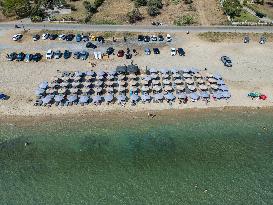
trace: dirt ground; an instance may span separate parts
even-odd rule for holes
[[[248,45],[241,42],[217,42],[213,43],[200,39],[197,34],[174,34],[172,43],[154,44],[139,44],[135,38],[126,43],[119,42],[115,45],[109,41],[104,45],[99,45],[99,50],[102,50],[109,46],[113,46],[116,50],[130,48],[136,48],[139,54],[131,60],[127,60],[116,56],[110,56],[110,60],[94,60],[93,57],[86,61],[72,59],[66,60],[63,59],[43,60],[37,63],[13,62],[8,62],[5,58],[6,53],[14,51],[35,52],[40,52],[45,55],[46,50],[50,48],[63,50],[68,49],[84,49],[84,44],[81,44],[56,41],[44,41],[32,42],[29,36],[20,43],[14,42],[9,38],[12,33],[8,33],[0,35],[0,48],[1,54],[0,59],[1,63],[0,70],[1,76],[0,87],[1,91],[12,97],[9,100],[0,102],[0,114],[9,115],[45,115],[85,112],[88,110],[98,110],[98,108],[91,105],[87,109],[83,107],[63,108],[47,108],[33,107],[34,92],[41,81],[49,81],[60,71],[114,70],[117,65],[127,65],[133,63],[139,65],[142,70],[153,68],[190,68],[194,67],[204,71],[205,67],[209,72],[213,73],[217,72],[221,74],[231,91],[232,97],[231,102],[211,102],[208,106],[201,102],[191,103],[185,107],[177,104],[173,104],[172,108],[217,107],[228,106],[273,106],[273,84],[273,72],[272,68],[273,60],[273,44],[269,42],[263,45],[252,40]],[[125,109],[132,110],[145,110],[154,109],[156,110],[169,109],[169,104],[164,104],[142,105],[142,104],[135,107],[128,106],[124,108],[115,105],[98,107],[100,111],[107,110]],[[267,94],[270,98],[266,101],[253,101],[245,96],[252,91],[257,91]],[[170,47],[183,47],[186,53],[185,57],[177,56],[170,56]],[[230,69],[225,68],[219,58],[223,55],[228,55],[233,60],[233,67]],[[150,56],[144,55],[144,47],[154,48],[155,46],[160,48],[161,54],[157,55],[151,54]],[[95,67],[91,66],[90,62],[96,63]]]

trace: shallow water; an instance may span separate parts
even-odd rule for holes
[[[58,120],[41,122],[25,126],[17,126],[10,124],[2,124],[0,134],[2,143],[0,145],[0,188],[1,204],[272,204],[273,198],[273,129],[272,124],[273,116],[272,112],[263,111],[239,112],[213,111],[211,112],[199,112],[176,115],[159,116],[152,120],[143,117],[129,120],[116,118],[112,120],[107,118],[102,120],[90,119],[71,120],[64,123]],[[26,141],[30,143],[27,147],[23,146]]]

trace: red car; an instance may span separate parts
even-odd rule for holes
[[[117,54],[118,57],[123,57],[125,52],[123,50],[119,50]]]

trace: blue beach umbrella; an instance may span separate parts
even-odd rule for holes
[[[109,71],[108,74],[111,75],[115,76],[117,73],[118,72],[111,70],[113,71]]]
[[[222,85],[218,87],[219,90],[224,91],[228,91],[229,90],[227,86],[226,85]]]
[[[164,68],[162,70],[161,68],[161,73],[164,74],[168,73],[170,71],[168,69]]]
[[[75,95],[70,95],[70,97],[69,95],[67,99],[68,101],[69,102],[71,103],[76,101],[77,100],[77,96]]]
[[[48,83],[49,82],[46,81],[42,82],[39,86],[39,88],[44,89],[46,89],[48,87]]]
[[[172,68],[171,71],[173,74],[178,72],[179,71],[175,68]]]
[[[49,104],[51,101],[53,97],[50,95],[48,95],[43,98],[42,99],[43,104]]]
[[[222,78],[222,76],[218,73],[216,73],[212,76],[217,80],[223,79]]]
[[[147,101],[151,100],[151,96],[149,95],[142,95],[141,98],[143,101]]]
[[[230,93],[225,91],[226,92],[223,92],[221,93],[223,98],[230,98],[231,96],[231,94]]]
[[[184,72],[182,73],[190,73],[191,71],[191,69],[185,68],[181,70]]]
[[[154,99],[157,100],[162,100],[164,97],[162,93],[158,93],[154,95]]]
[[[138,101],[139,100],[139,96],[135,94],[132,94],[131,96],[131,100],[134,101]]]
[[[176,97],[171,93],[169,93],[164,96],[167,100],[174,100]]]
[[[101,102],[102,99],[100,95],[97,95],[93,97],[93,103],[96,103]]]
[[[37,96],[39,96],[45,93],[45,89],[44,89],[39,88],[35,90],[36,97]]]
[[[217,85],[225,85],[225,84],[224,80],[217,80]]]
[[[126,100],[126,96],[124,95],[119,95],[118,94],[117,99],[119,102],[124,101]]]
[[[221,99],[222,97],[222,92],[218,91],[214,93],[213,92],[213,97],[217,99]]]
[[[0,93],[0,100],[2,100],[6,99],[6,95],[4,93]]]
[[[75,73],[75,77],[82,77],[84,73],[80,71],[76,71]]]
[[[112,101],[114,97],[113,96],[112,94],[109,94],[104,97],[105,101],[110,102]]]
[[[194,92],[192,93],[190,93],[190,98],[193,100],[198,100],[200,96],[196,93]]]
[[[62,95],[56,95],[54,98],[55,102],[61,102],[64,98],[64,96]]]
[[[177,98],[180,99],[186,99],[187,97],[185,93],[179,93],[178,95],[177,93]]]
[[[88,103],[89,99],[89,97],[87,96],[80,96],[79,101],[79,103]]]
[[[104,76],[105,74],[105,72],[103,71],[98,71],[97,74],[99,76]]]
[[[157,69],[153,68],[152,67],[149,71],[151,72],[149,73],[157,73]]]
[[[87,76],[94,76],[95,74],[95,72],[93,71],[88,71],[84,74]]]
[[[195,68],[191,68],[189,69],[191,73],[197,73],[201,70]]]
[[[208,92],[200,92],[200,97],[205,98],[209,98],[210,96]]]

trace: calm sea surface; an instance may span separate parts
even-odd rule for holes
[[[88,118],[77,120],[62,120],[44,121],[26,125],[16,125],[8,123],[0,123],[0,204],[14,205],[65,204],[192,204],[222,204],[234,205],[245,204],[250,205],[273,204],[273,113],[266,111],[219,111],[201,112],[187,113],[159,116],[151,120],[144,116],[129,120],[120,118],[111,119],[103,118],[99,120]],[[24,142],[29,142],[28,146],[24,146]]]

